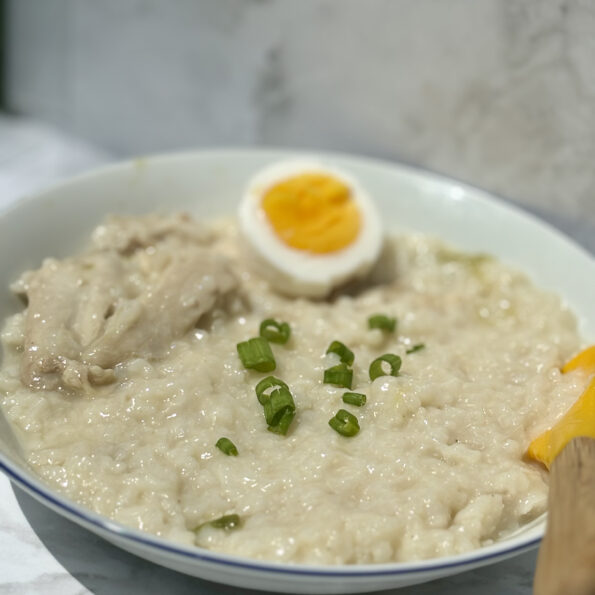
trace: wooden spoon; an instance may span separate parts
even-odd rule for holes
[[[548,501],[548,516],[546,533],[540,548],[534,580],[534,595],[595,595],[595,438],[579,437],[570,441],[553,463],[550,472],[550,489]]]

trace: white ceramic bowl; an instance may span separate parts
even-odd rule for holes
[[[3,273],[0,295],[0,319],[18,310],[20,306],[7,288],[22,270],[37,266],[45,256],[63,257],[76,250],[107,213],[144,213],[152,211],[186,210],[202,218],[234,212],[246,182],[256,170],[277,159],[303,155],[277,151],[232,151],[222,150],[146,158],[111,166],[69,181],[21,201],[0,216],[0,269]],[[323,160],[358,176],[378,203],[387,225],[397,229],[408,228],[436,234],[464,249],[494,253],[504,261],[529,273],[536,284],[562,294],[578,316],[581,332],[587,340],[595,340],[595,262],[591,256],[549,226],[516,209],[498,202],[480,190],[408,167],[336,155],[318,155]],[[546,523],[543,518],[497,544],[457,556],[407,563],[329,567],[289,565],[263,562],[178,545],[126,527],[85,509],[44,485],[26,465],[4,419],[0,416],[0,468],[17,484],[52,509],[128,551],[175,570],[214,581],[248,588],[305,593],[346,593],[386,589],[423,582],[499,561],[537,546]]]

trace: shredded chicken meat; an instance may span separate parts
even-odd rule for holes
[[[209,232],[185,215],[158,217],[153,215],[142,218],[116,217],[97,229],[90,248],[80,257],[62,260],[47,259],[38,270],[25,273],[13,286],[13,290],[27,299],[24,351],[21,369],[22,382],[34,389],[66,388],[84,390],[96,385],[113,382],[115,365],[133,357],[158,358],[164,355],[171,343],[197,325],[201,318],[223,304],[225,297],[237,287],[237,282],[225,258],[207,249],[210,238]]]

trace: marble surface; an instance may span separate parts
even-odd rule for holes
[[[51,0],[8,0],[7,100],[14,110],[42,117],[121,156],[192,146],[255,145],[306,147],[337,150],[396,159],[438,171],[496,192],[533,208],[555,211],[595,222],[595,3],[590,0],[448,0],[309,0],[291,3],[284,0]]]
[[[69,521],[48,510],[2,476],[0,482],[0,595],[44,594],[49,595],[79,595],[90,593],[101,595],[174,593],[179,594],[229,595],[239,592],[237,588],[228,587],[189,577],[155,565],[118,549]],[[112,155],[80,140],[35,122],[0,117],[0,206],[5,206],[21,195],[58,179],[112,159]],[[393,591],[401,595],[476,595],[479,591],[485,595],[526,595],[530,593],[536,553],[530,552],[504,562],[423,585]],[[571,235],[595,253],[595,227],[560,214],[546,213],[546,218]]]

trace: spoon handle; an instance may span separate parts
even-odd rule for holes
[[[539,552],[534,582],[534,595],[595,595],[595,439],[580,437],[572,440],[555,460],[551,469],[547,529]]]

